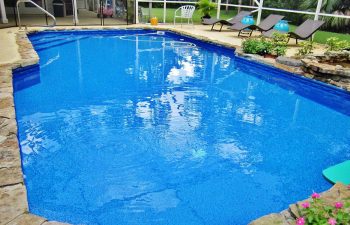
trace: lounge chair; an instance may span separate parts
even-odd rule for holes
[[[309,19],[307,20],[299,26],[298,26],[294,32],[288,32],[290,39],[291,38],[295,38],[296,40],[296,44],[298,44],[298,39],[305,40],[311,38],[314,33],[324,24],[324,21],[314,20]],[[266,32],[262,32],[263,36],[268,37],[272,37],[273,35],[273,33],[287,33],[287,32],[283,32],[273,29]]]
[[[234,25],[235,23],[239,22],[246,16],[250,15],[253,12],[245,11],[240,11],[237,15],[227,20],[217,19],[204,19],[202,23],[202,24],[207,25],[212,25],[211,30],[214,30],[214,26],[217,24],[219,24],[221,25],[219,30],[215,30],[217,31],[221,31],[223,26],[225,25],[230,26]]]
[[[272,14],[266,18],[258,25],[250,25],[244,24],[241,22],[236,23],[228,28],[231,30],[234,30],[239,31],[238,37],[239,36],[241,35],[241,33],[249,34],[251,37],[253,30],[258,30],[262,32],[265,31],[271,30],[278,22],[284,18],[284,16]]]
[[[181,27],[182,25],[182,18],[187,19],[188,24],[189,24],[191,20],[191,24],[193,25],[193,19],[192,19],[194,11],[195,11],[195,6],[191,5],[184,5],[175,10],[174,15],[174,27],[176,23],[176,18],[180,18],[181,20]],[[181,12],[178,14],[179,10]]]

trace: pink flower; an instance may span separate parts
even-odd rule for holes
[[[335,202],[334,206],[336,207],[334,208],[341,209],[343,207],[343,203],[341,202]]]
[[[332,225],[336,225],[337,223],[336,219],[332,218],[330,218],[329,217],[328,224]]]
[[[315,199],[320,198],[320,194],[314,192],[311,196],[314,200]]]
[[[309,202],[305,202],[301,204],[303,208],[309,208],[310,207],[310,203]]]
[[[348,185],[347,188],[348,189],[350,190],[350,185]]]
[[[304,225],[305,224],[305,220],[304,217],[301,217],[296,220],[296,225]]]

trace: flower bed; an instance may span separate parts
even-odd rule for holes
[[[260,218],[250,223],[250,225],[269,225],[273,224],[290,225],[309,225],[313,224],[322,225],[346,225],[350,224],[350,186],[346,186],[340,183],[337,183],[329,190],[320,194],[314,192],[309,199],[290,205],[289,208],[279,213],[274,213]]]

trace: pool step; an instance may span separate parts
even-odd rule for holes
[[[87,36],[81,36],[77,37],[71,36],[73,37],[65,38],[59,38],[48,40],[44,40],[37,42],[33,42],[34,47],[36,51],[40,51],[45,49],[62,45],[80,40],[87,38],[89,37]]]
[[[32,37],[30,37],[31,42],[39,42],[49,40],[53,40],[59,38],[69,38],[75,36],[71,34],[69,35],[59,35],[59,36],[56,34],[51,34],[53,35],[49,35],[45,36],[47,35],[44,36],[40,35]]]

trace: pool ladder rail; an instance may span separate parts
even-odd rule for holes
[[[43,8],[31,0],[17,0],[16,6],[17,14],[19,29],[21,29],[21,22],[20,17],[19,4],[22,3],[30,3],[34,5],[36,7],[41,11],[53,19],[53,24],[48,26],[48,27],[52,27],[56,26],[56,19],[53,15]],[[25,26],[25,29],[27,29],[27,26]]]

